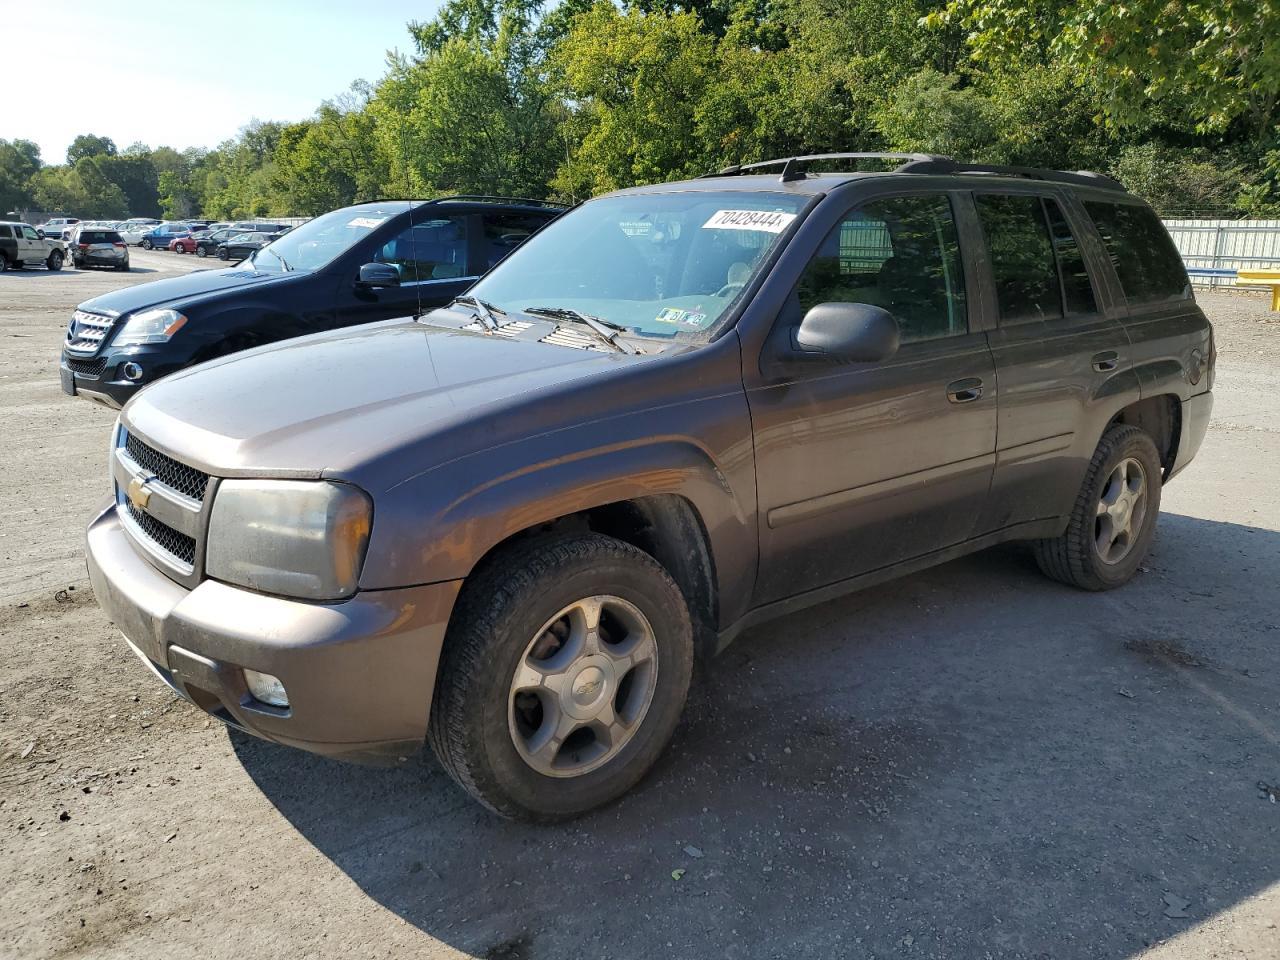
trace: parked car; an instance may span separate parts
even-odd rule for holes
[[[203,228],[198,228],[189,233],[170,240],[167,249],[178,254],[195,252],[198,241],[208,236],[208,231]]]
[[[105,266],[120,271],[128,271],[130,267],[128,248],[120,233],[113,229],[105,229],[80,225],[74,230],[70,243],[70,249],[74,264],[78,268],[93,266]]]
[[[694,663],[766,619],[1008,540],[1026,540],[1047,576],[1090,591],[1122,586],[1138,571],[1154,534],[1162,487],[1196,456],[1210,416],[1215,357],[1212,329],[1194,299],[1179,255],[1152,209],[1103,176],[984,166],[916,155],[885,174],[805,172],[828,158],[792,158],[683,183],[637,187],[588,201],[541,231],[445,309],[252,351],[170,377],[134,398],[119,418],[109,465],[116,495],[88,528],[88,564],[95,595],[155,677],[217,719],[261,737],[331,755],[406,758],[429,742],[446,771],[481,803],[503,815],[544,821],[578,814],[628,791],[658,758],[681,715]],[[297,231],[282,258],[322,245],[333,214]],[[365,281],[390,272],[375,262]],[[375,214],[342,212],[351,224]]]
[[[257,252],[275,239],[275,235],[271,234],[254,232],[233,234],[216,247],[216,255],[220,260],[237,262]]]
[[[192,235],[189,239],[193,241],[192,248],[193,252],[201,258],[216,254],[217,249],[220,244],[238,235],[240,232],[227,228],[222,228]]]
[[[167,249],[171,240],[180,237],[189,236],[193,229],[187,223],[166,223],[154,228],[143,236],[140,245],[145,249]]]
[[[154,218],[138,217],[134,217],[122,222],[122,224],[132,224],[151,225],[156,226],[160,225],[163,221]]]
[[[152,225],[139,223],[123,222],[117,229],[126,245],[140,245],[144,239],[156,228]]]
[[[287,233],[234,268],[201,271],[118,290],[82,303],[71,320],[60,368],[64,391],[114,405],[122,404],[142,386],[186,366],[263,343],[338,327],[410,315],[451,301],[518,241],[561,213],[561,207],[536,201],[488,201],[477,198],[442,199],[426,202],[385,201],[336,210]]]
[[[42,263],[51,271],[61,270],[66,257],[66,246],[61,240],[46,236],[29,224],[15,221],[0,221],[0,271],[17,269]]]
[[[78,218],[68,217],[55,217],[47,220],[35,228],[39,231],[43,231],[45,235],[55,239],[64,239],[64,235],[77,224],[81,222]]]
[[[240,221],[229,224],[232,229],[247,233],[255,232],[266,233],[276,233],[281,232],[287,229],[287,225],[279,223],[260,221]]]

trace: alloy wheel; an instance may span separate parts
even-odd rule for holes
[[[512,741],[523,760],[537,772],[554,777],[575,777],[595,770],[616,756],[638,731],[655,695],[659,653],[653,628],[639,608],[618,596],[604,595],[585,598],[570,604],[548,620],[527,645],[514,672],[508,696],[508,725]]]
[[[1131,457],[1123,460],[1111,471],[1104,485],[1096,510],[1095,533],[1095,547],[1101,560],[1109,565],[1119,563],[1129,553],[1142,530],[1146,514],[1146,491],[1147,483],[1145,470],[1137,459]]]

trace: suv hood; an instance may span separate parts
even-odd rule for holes
[[[504,441],[510,428],[528,435],[529,422],[513,428],[501,414],[563,389],[569,382],[622,370],[654,358],[564,347],[429,326],[409,319],[348,328],[262,347],[175,374],[139,392],[124,408],[122,422],[172,455],[215,476],[295,477],[348,476],[361,466],[437,436],[441,443],[427,443],[429,459],[439,463]],[[543,430],[561,426],[549,412]]]
[[[257,273],[245,266],[215,270],[197,270],[182,276],[159,280],[114,291],[84,302],[78,309],[101,314],[116,316],[146,308],[168,305],[174,302],[250,285],[279,282],[290,279],[295,275],[284,274]]]

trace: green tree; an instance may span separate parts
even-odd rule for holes
[[[1254,136],[1265,136],[1275,124],[1280,96],[1280,45],[1274,41],[1280,29],[1280,4],[1255,0],[1194,0],[1186,3],[1163,0],[1132,0],[1123,4],[1105,0],[952,0],[945,13],[930,14],[930,25],[965,29],[977,60],[993,68],[1030,59],[1049,61],[1093,79],[1105,94],[1102,106],[1111,123],[1141,127],[1152,102],[1172,100],[1191,116],[1199,131],[1223,131],[1235,123],[1244,123]]]
[[[34,204],[34,197],[30,188],[31,177],[42,167],[39,148],[33,141],[18,139],[12,141],[0,139],[0,215],[30,207]]]
[[[557,136],[557,114],[550,90],[541,81],[542,49],[533,14],[534,8],[518,0],[458,0],[445,4],[435,22],[411,25],[420,55],[394,61],[369,106],[375,125],[380,155],[385,157],[391,192],[432,193],[452,192],[544,196],[561,149]]]
[[[347,94],[322,104],[314,118],[284,128],[274,154],[276,168],[274,186],[290,213],[313,215],[363,199],[370,199],[379,195],[389,175],[388,165],[378,145],[374,117],[367,108],[373,92],[368,84],[358,80]]]
[[[89,134],[83,134],[76,137],[68,148],[67,153],[67,163],[73,167],[79,160],[87,157],[108,156],[116,156],[117,148],[115,144],[110,138]]]

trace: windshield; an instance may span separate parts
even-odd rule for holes
[[[509,312],[535,307],[570,308],[649,336],[706,335],[715,329],[808,198],[773,192],[723,191],[687,191],[678,193],[625,195],[591,201],[548,225],[467,292]]]
[[[258,252],[249,261],[256,271],[274,273],[320,269],[380,227],[388,220],[409,208],[407,203],[387,203],[345,208],[322,215],[288,231]]]

